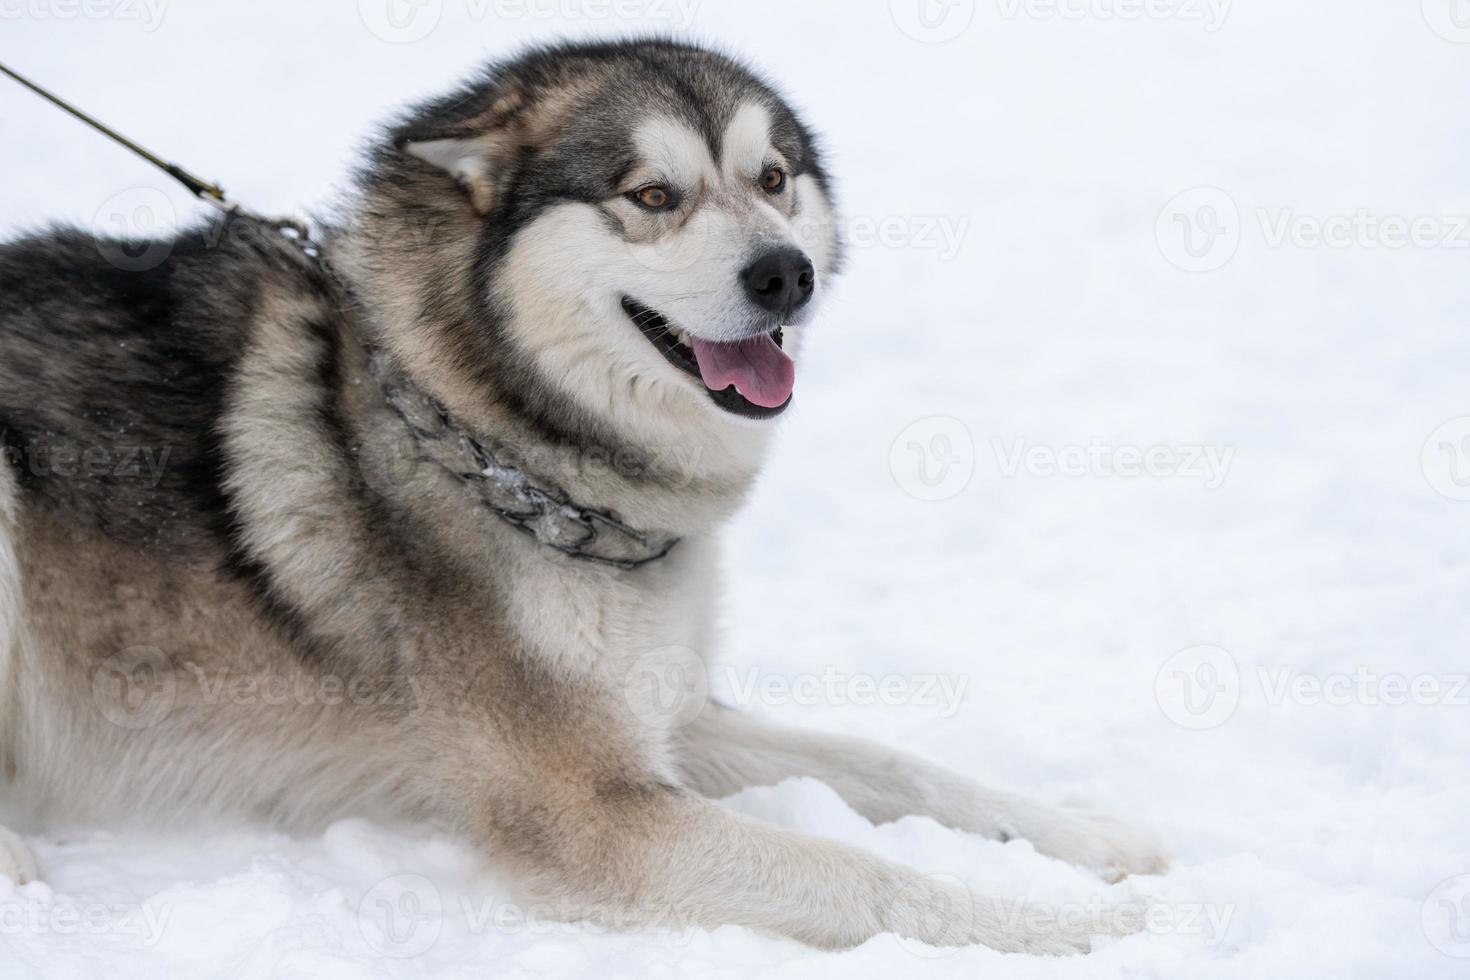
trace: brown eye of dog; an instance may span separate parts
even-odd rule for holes
[[[775,193],[784,189],[787,178],[785,172],[778,167],[771,167],[766,170],[762,176],[760,182],[763,189],[771,193]]]
[[[672,194],[667,188],[660,186],[650,186],[635,192],[634,197],[637,203],[650,210],[660,211],[665,210],[672,206],[674,199]]]

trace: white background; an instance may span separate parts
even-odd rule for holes
[[[696,31],[766,68],[825,135],[855,246],[806,356],[772,467],[730,537],[727,680],[837,677],[837,697],[756,699],[751,711],[903,744],[987,781],[1098,805],[1160,828],[1176,863],[1167,876],[1110,886],[1015,843],[990,843],[917,818],[874,829],[814,782],[744,793],[733,805],[791,826],[852,841],[979,888],[1063,903],[1152,899],[1174,919],[1084,958],[1050,962],[969,949],[932,959],[889,936],[836,956],[737,929],[604,936],[569,927],[487,923],[510,894],[454,842],[348,821],[311,840],[238,832],[183,837],[52,827],[33,837],[48,883],[0,890],[0,976],[831,976],[1446,978],[1470,974],[1470,784],[1470,653],[1470,485],[1467,307],[1470,289],[1465,93],[1470,89],[1470,10],[1459,0],[1148,1],[928,0],[928,30],[915,0],[803,3],[684,0]],[[377,121],[529,39],[681,26],[675,0],[618,0],[629,21],[588,0],[427,0],[391,31],[384,0],[244,3],[0,0],[0,57],[264,212],[296,212],[331,201]],[[114,229],[116,218],[188,221],[198,207],[162,177],[8,82],[0,86],[0,226],[9,233],[59,220]],[[852,704],[853,679],[899,677],[915,691],[926,674],[964,685],[961,703]],[[1122,476],[1105,454],[1154,447],[1177,464],[1208,448],[1228,467]],[[406,915],[421,910],[398,945],[383,940],[383,897]],[[1419,683],[1406,704],[1373,681]],[[1315,226],[1346,233],[1329,246],[1311,236]],[[134,927],[140,903],[161,928]],[[1395,243],[1417,218],[1419,243]]]

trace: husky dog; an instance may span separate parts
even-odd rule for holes
[[[856,849],[751,820],[714,802],[738,790],[805,776],[824,781],[873,822],[917,813],[992,839],[1029,838],[1040,852],[1116,877],[1164,867],[1155,838],[1108,818],[986,788],[885,745],[776,727],[702,699],[697,679],[712,641],[719,529],[750,492],[777,418],[791,402],[801,339],[840,262],[831,186],[812,134],[770,85],[724,55],[680,42],[651,40],[553,45],[492,67],[458,91],[410,111],[371,148],[352,196],[315,253],[262,221],[231,215],[167,241],[124,243],[61,229],[0,247],[0,796],[18,820],[173,822],[225,816],[302,829],[349,813],[434,822],[478,845],[536,896],[591,919],[741,925],[834,949],[889,931],[929,943],[1051,953],[1087,950],[1091,929],[1042,920]],[[38,872],[20,837],[0,834],[0,873],[27,879]]]

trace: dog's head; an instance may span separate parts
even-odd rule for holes
[[[403,183],[434,199],[419,202],[425,213],[459,210],[473,223],[476,302],[483,306],[465,329],[486,331],[484,349],[497,356],[496,380],[552,392],[625,433],[701,430],[707,434],[764,424],[791,403],[801,326],[808,322],[837,264],[839,246],[828,184],[812,136],[772,87],[726,56],[677,42],[638,41],[543,48],[492,70],[468,88],[417,111],[391,135]],[[443,290],[459,270],[424,270]]]

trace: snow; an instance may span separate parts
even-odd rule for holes
[[[813,781],[743,792],[729,805],[787,826],[847,841],[989,892],[1061,903],[1146,902],[1161,912],[1145,931],[1069,961],[921,948],[888,935],[837,955],[736,929],[613,932],[526,919],[511,884],[477,871],[474,854],[431,833],[345,821],[308,840],[232,828],[166,838],[72,826],[31,835],[47,881],[18,888],[0,881],[0,977],[839,976],[1442,978],[1470,976],[1470,758],[1468,482],[1467,271],[1464,99],[1470,53],[1449,1],[1301,0],[1291,2],[957,0],[931,31],[911,3],[625,0],[612,9],[678,18],[768,67],[826,134],[853,241],[850,266],[799,369],[798,400],[756,498],[730,534],[727,671],[714,684],[771,718],[899,743],[983,780],[1098,805],[1160,829],[1175,861],[1168,875],[1113,885],[1036,854],[1026,842],[992,843],[915,817],[875,828]],[[4,59],[266,213],[327,202],[375,119],[526,38],[630,28],[589,0],[425,0],[421,40],[387,44],[382,3],[27,2],[2,5]],[[4,87],[5,167],[0,220],[9,231],[58,219],[171,223],[197,209],[161,177],[17,88]]]

